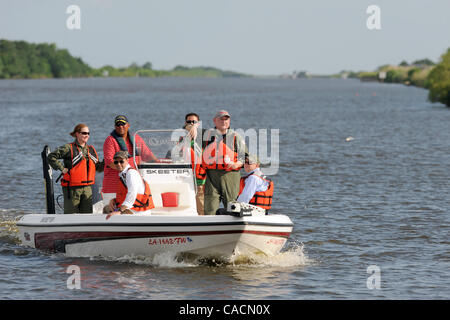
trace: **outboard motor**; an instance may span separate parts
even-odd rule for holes
[[[238,217],[250,216],[255,215],[265,215],[265,210],[261,208],[247,203],[235,201],[232,201],[227,203],[227,205],[226,212],[221,214],[227,214],[232,215]]]
[[[50,152],[50,148],[46,145],[43,150],[41,154],[43,166],[43,173],[45,190],[47,210],[47,214],[55,214],[54,188],[53,182],[52,169],[49,164],[47,158],[47,157]]]

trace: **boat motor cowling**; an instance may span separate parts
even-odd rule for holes
[[[235,201],[232,201],[227,204],[227,214],[228,214],[240,217],[247,216],[251,216],[255,214],[265,215],[265,210],[261,208],[247,203]]]

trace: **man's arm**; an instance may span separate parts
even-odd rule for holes
[[[139,148],[141,152],[142,160],[145,162],[150,162],[148,161],[157,162],[157,160],[158,160],[151,150],[146,144],[142,138],[138,135],[136,135],[136,148]]]
[[[245,186],[242,192],[239,196],[237,200],[238,201],[242,202],[247,203],[252,199],[257,189],[257,178],[253,176],[251,176],[247,178],[245,182]]]
[[[244,140],[236,133],[236,148],[238,155],[238,161],[242,163],[242,165],[245,161],[246,154],[247,156],[248,154],[248,150]]]
[[[108,136],[105,141],[103,145],[103,147],[104,165],[109,167],[113,169],[115,169],[115,167],[113,161],[114,154],[117,152],[113,137],[112,136]]]
[[[247,148],[243,139],[235,132],[234,133],[235,137],[236,137],[233,141],[233,149],[237,154],[237,161],[233,163],[230,163],[230,167],[235,170],[241,168],[243,165],[245,161],[245,157],[248,152],[247,153]]]

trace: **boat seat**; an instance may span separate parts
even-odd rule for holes
[[[192,212],[196,212],[195,194],[193,190],[190,189],[188,183],[154,183],[156,184],[149,183],[155,208],[151,210],[153,215],[164,214],[188,214]],[[163,205],[162,194],[167,192],[178,193],[178,207],[168,207]]]

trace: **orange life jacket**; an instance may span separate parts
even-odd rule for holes
[[[84,186],[93,185],[95,182],[95,174],[96,170],[95,165],[99,161],[98,156],[93,146],[88,145],[88,153],[86,158],[84,157],[82,152],[76,143],[71,143],[71,167],[61,180],[61,185],[65,187],[80,186]]]
[[[228,164],[230,162],[237,162],[238,154],[236,148],[236,135],[233,135],[233,141],[232,148],[228,147],[228,146],[221,138],[221,141],[217,142],[214,135],[210,141],[208,141],[206,146],[203,151],[202,161],[202,165],[204,169],[215,169],[227,171],[239,171],[240,168],[235,169],[231,169]]]
[[[201,157],[196,157],[195,153],[194,148],[191,147],[190,150],[191,156],[191,160],[192,168],[195,169],[195,175],[197,179],[202,180],[206,179],[206,171],[202,166],[202,164]]]
[[[152,209],[155,207],[149,185],[146,181],[142,178],[145,188],[144,194],[138,194],[134,203],[131,209],[135,211],[144,211]],[[124,201],[128,192],[128,189],[126,185],[126,181],[120,176],[121,183],[118,184],[118,189],[116,195],[116,203],[117,207],[120,207]],[[130,168],[128,170],[134,170],[136,169]]]
[[[262,208],[267,210],[271,209],[273,196],[274,184],[272,180],[255,174],[258,177],[270,183],[266,191],[261,191],[255,192],[254,196],[252,198],[248,203]],[[251,175],[253,175],[253,173],[249,175],[240,179],[240,188],[239,195],[241,194],[245,186],[245,180]]]
[[[202,166],[202,159],[201,155],[199,156],[196,155],[193,145],[192,147],[189,147],[190,151],[190,156],[191,166],[194,171],[195,169],[195,175],[197,179],[202,180],[206,179],[206,171]],[[186,150],[186,146],[184,145],[181,148],[180,155],[183,155],[185,161],[188,161],[187,156],[188,158],[188,153],[184,150]],[[182,138],[180,138],[179,143],[183,143],[184,144],[184,142]]]

